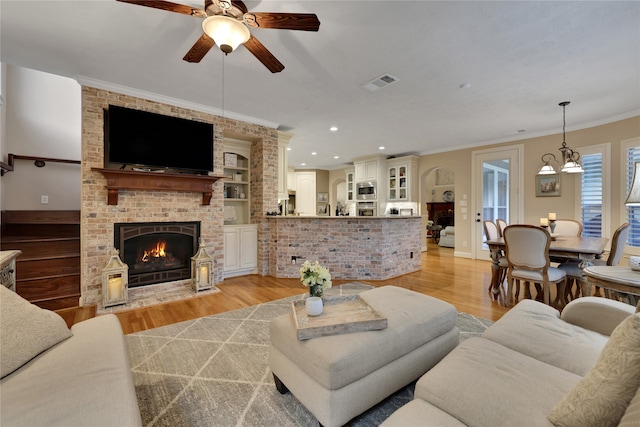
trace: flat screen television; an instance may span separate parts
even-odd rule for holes
[[[105,146],[105,168],[131,168],[139,170],[167,170],[167,172],[206,174],[214,169],[214,136],[212,124],[110,105],[104,112]]]

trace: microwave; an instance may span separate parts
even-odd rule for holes
[[[377,211],[376,202],[368,201],[370,202],[358,202],[357,205],[357,216],[366,216],[373,217],[377,216]]]
[[[376,184],[373,180],[368,182],[361,182],[356,184],[356,200],[376,200]]]

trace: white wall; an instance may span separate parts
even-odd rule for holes
[[[8,154],[72,160],[81,160],[81,87],[77,82],[71,79],[7,64],[2,75],[6,81],[4,138],[2,150],[2,160],[6,163]],[[1,179],[2,210],[80,210],[81,172],[80,165],[49,162],[42,168],[35,167],[32,161],[24,160],[16,160],[14,165],[15,171],[6,173]],[[41,204],[41,195],[48,195],[49,204]]]

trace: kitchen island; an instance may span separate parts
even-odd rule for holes
[[[418,216],[394,216],[373,217],[345,216],[311,217],[293,216],[267,216],[269,246],[269,275],[282,278],[299,278],[299,270],[304,260],[318,261],[329,269],[333,279],[358,280],[384,280],[421,270],[421,236],[422,218]]]

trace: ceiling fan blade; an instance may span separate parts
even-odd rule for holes
[[[240,0],[232,0],[232,2],[231,3],[241,11],[243,12],[241,13],[247,13],[248,11],[248,9],[246,5]]]
[[[193,63],[199,63],[208,52],[215,44],[214,40],[205,34],[203,33],[202,35],[191,48],[184,57],[183,60]]]
[[[207,14],[204,10],[196,8],[167,1],[159,0],[115,0],[117,1],[132,4],[150,7],[183,14],[200,17],[207,17]]]
[[[245,15],[245,21],[247,25],[262,28],[283,29],[309,31],[319,31],[320,22],[315,14],[291,13],[251,12]],[[255,26],[250,21],[255,20]]]
[[[263,44],[252,35],[251,35],[248,41],[244,43],[244,46],[264,65],[273,73],[281,72],[285,68],[283,64],[279,62]]]

